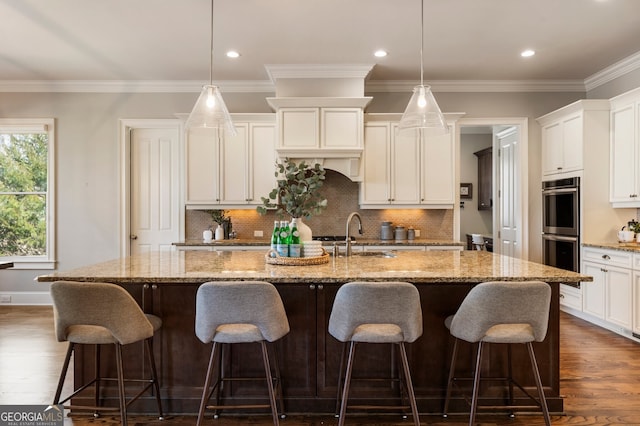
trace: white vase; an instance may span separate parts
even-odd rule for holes
[[[311,241],[312,239],[312,232],[311,228],[302,221],[302,218],[293,218],[292,221],[295,220],[297,225],[298,230],[300,235],[300,239],[302,242],[307,241]]]

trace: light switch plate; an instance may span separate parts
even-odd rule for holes
[[[263,237],[263,231],[261,230],[254,230],[254,237]]]
[[[420,237],[420,231],[419,229],[415,229],[415,236],[416,238]]]

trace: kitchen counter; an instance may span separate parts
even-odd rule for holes
[[[357,238],[351,243],[354,247],[359,245],[364,246],[447,246],[466,246],[463,242],[450,240],[428,239],[403,240],[403,241],[373,239],[365,239]],[[184,241],[172,243],[177,247],[192,246],[212,247],[221,246],[270,246],[270,240],[266,239],[229,239],[217,241],[205,242],[201,239],[188,239]],[[332,246],[334,241],[323,241],[323,246]],[[339,244],[344,244],[344,241],[336,241]]]
[[[66,280],[136,284],[161,283],[179,284],[197,284],[212,280],[267,280],[273,283],[343,283],[355,280],[402,280],[417,283],[475,283],[494,280],[520,281],[529,280],[541,280],[549,283],[591,281],[589,277],[569,271],[482,251],[451,251],[397,252],[393,258],[371,256],[331,257],[329,263],[309,266],[286,266],[265,264],[265,252],[235,252],[177,251],[173,252],[155,252],[110,261],[65,272],[58,272],[38,277],[38,281]]]
[[[275,343],[282,372],[286,411],[290,413],[332,413],[334,409],[342,344],[327,333],[328,320],[336,293],[341,284],[352,280],[407,281],[417,284],[423,313],[423,336],[407,347],[419,412],[441,413],[448,372],[450,336],[444,324],[445,318],[455,312],[470,289],[477,283],[492,280],[520,281],[541,280],[551,283],[552,297],[548,332],[545,341],[534,344],[550,411],[563,412],[563,399],[560,393],[559,282],[591,281],[591,277],[539,264],[480,251],[398,251],[396,257],[357,256],[331,258],[328,264],[305,266],[283,266],[266,264],[263,252],[235,251],[176,251],[144,254],[38,277],[39,282],[66,280],[91,282],[104,281],[117,283],[129,291],[146,312],[162,317],[163,326],[154,338],[154,350],[159,369],[163,405],[167,413],[197,414],[210,347],[200,342],[194,333],[196,291],[201,283],[213,280],[265,280],[274,283],[283,301],[291,329],[290,333]],[[355,404],[385,404],[396,395],[396,387],[361,381],[352,383],[350,400]],[[395,353],[387,347],[373,345],[357,365],[358,371],[369,376],[386,377]],[[239,344],[229,355],[235,359],[240,374],[256,377],[260,375],[260,352]],[[263,383],[243,382],[225,390],[233,402],[242,403],[264,396]],[[87,348],[75,355],[74,376],[78,381],[92,374],[93,351]],[[494,375],[505,375],[506,363],[504,348],[493,348],[487,366]],[[527,352],[517,344],[513,349],[513,369],[518,372],[529,371]],[[469,374],[474,358],[471,344],[462,343],[458,366],[466,366]],[[132,412],[152,413],[156,410],[154,398],[144,396],[132,408]],[[126,353],[127,360],[141,366],[142,346],[135,346]],[[465,412],[469,409],[462,396],[452,399],[451,412]],[[519,374],[520,383],[530,389],[535,385],[531,376]],[[106,397],[114,404],[117,393],[105,386]],[[502,403],[500,397],[485,400],[489,405]],[[516,405],[527,405],[527,399],[516,397]],[[496,386],[495,396],[503,391]]]
[[[635,242],[631,242],[621,243],[616,242],[614,243],[606,242],[604,243],[583,243],[582,246],[585,247],[590,247],[608,249],[640,253],[640,243]]]

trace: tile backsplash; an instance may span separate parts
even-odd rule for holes
[[[453,209],[400,209],[366,210],[360,209],[358,204],[359,184],[332,170],[327,170],[326,179],[322,189],[324,195],[328,202],[328,206],[321,214],[304,221],[311,227],[314,235],[344,235],[348,215],[354,211],[358,211],[362,218],[364,234],[361,238],[380,239],[380,226],[382,221],[391,221],[394,226],[401,225],[407,227],[411,226],[420,230],[420,238],[443,239],[452,240],[453,228]],[[228,214],[232,220],[233,229],[237,234],[237,238],[254,239],[254,231],[262,231],[265,241],[269,240],[274,220],[279,219],[274,212],[269,212],[264,216],[259,215],[255,209],[228,210]],[[202,232],[214,224],[208,212],[196,210],[187,210],[185,220],[185,233],[186,239],[202,239]],[[353,225],[351,229],[352,235],[357,236],[357,226]]]

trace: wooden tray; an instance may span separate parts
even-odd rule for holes
[[[276,251],[270,250],[265,256],[265,260],[267,264],[279,265],[292,266],[298,266],[315,265],[327,263],[329,262],[330,255],[323,248],[323,253],[321,256],[309,257],[283,257],[278,255]],[[271,257],[271,253],[276,253],[276,257]]]

